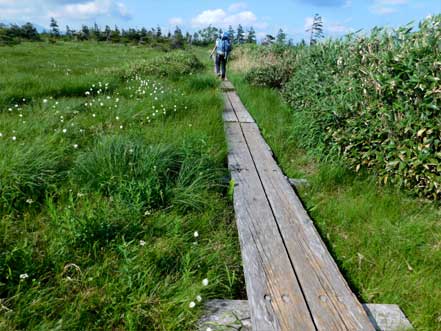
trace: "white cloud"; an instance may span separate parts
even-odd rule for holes
[[[238,3],[233,3],[233,4],[229,6],[228,11],[231,12],[236,12],[247,9],[248,6],[247,5],[245,2],[236,2]]]
[[[227,16],[226,12],[222,9],[216,9],[212,10],[206,10],[201,13],[194,18],[192,20],[192,25],[195,27],[201,27],[209,25],[218,25],[222,22],[223,22],[226,16]]]
[[[323,29],[326,35],[327,34],[335,35],[347,33],[352,31],[354,30],[350,27],[345,25],[345,24],[338,22],[331,22],[326,19],[327,18],[322,18],[323,22]],[[312,25],[314,21],[314,17],[306,17],[304,20],[304,29],[305,31],[311,28]],[[351,20],[347,20],[345,21],[349,21]]]
[[[380,15],[387,15],[392,14],[398,12],[398,7],[403,5],[407,5],[408,4],[408,0],[375,0],[373,6],[370,7],[370,11],[375,14]]]
[[[253,25],[257,22],[257,18],[255,14],[253,12],[249,11],[244,11],[239,13],[225,17],[224,22],[226,24],[235,26],[236,25],[241,24],[245,26]]]
[[[94,0],[89,2],[81,3],[77,3],[67,4],[57,8],[57,9],[50,12],[50,16],[61,19],[88,20],[95,18],[99,16],[116,16],[120,18],[126,19],[130,19],[131,16],[127,8],[123,3],[119,2],[115,2],[112,0]]]
[[[305,30],[310,29],[314,21],[314,18],[312,17],[306,17],[304,20],[304,28]]]
[[[353,29],[352,28],[340,23],[332,23],[325,26],[325,31],[326,31],[332,34],[342,34],[347,33],[353,31]]]
[[[183,24],[184,22],[184,20],[182,18],[178,17],[174,17],[169,19],[169,24],[172,25],[178,26]]]
[[[128,20],[132,17],[130,12],[124,3],[120,0],[43,0],[35,1],[13,0],[0,0],[0,19],[10,22],[18,22],[29,21],[41,25],[48,26],[50,17],[55,17],[61,25],[65,24],[86,23],[91,23],[100,17],[109,18],[115,18],[121,20]]]
[[[211,25],[222,27],[226,27],[230,25],[235,26],[241,24],[244,26],[250,26],[252,25],[256,27],[266,27],[267,25],[264,21],[259,21],[256,15],[251,11],[242,11],[234,14],[228,13],[222,9],[215,9],[211,10],[206,10],[201,13],[192,19],[192,27],[205,27]]]

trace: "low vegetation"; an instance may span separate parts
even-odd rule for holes
[[[376,176],[379,182],[404,188],[420,196],[436,199],[441,198],[441,121],[438,115],[441,108],[441,64],[440,59],[441,15],[425,19],[416,31],[407,26],[395,30],[375,29],[368,35],[354,34],[339,40],[328,40],[311,46],[299,45],[292,47],[277,46],[272,48],[253,47],[249,53],[253,60],[263,64],[247,73],[247,80],[252,84],[280,89],[283,98],[290,105],[297,128],[293,132],[302,146],[324,158],[341,157],[347,166],[355,171],[366,171]]]
[[[228,184],[225,166],[226,150],[221,118],[222,102],[218,96],[215,78],[205,72],[205,66],[191,54],[171,53],[165,57],[150,49],[112,45],[65,43],[24,43],[13,48],[0,48],[0,59],[0,94],[0,330],[190,330],[199,317],[204,300],[214,297],[231,298],[241,296],[243,285],[237,236],[227,194]],[[176,77],[183,72],[188,73],[183,80]]]

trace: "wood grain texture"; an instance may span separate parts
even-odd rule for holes
[[[347,284],[304,208],[295,192],[268,150],[267,145],[254,123],[241,123],[244,135],[275,217],[281,234],[304,294],[318,330],[348,330],[352,331],[361,330],[375,331],[363,308]]]
[[[221,82],[221,88],[224,92],[229,91],[235,91],[235,89],[231,82],[227,80],[225,80]]]
[[[230,123],[226,122],[225,127],[229,149],[228,162],[232,177],[235,181],[234,200],[234,205],[240,241],[248,297],[252,318],[253,330],[269,331],[273,330],[300,331],[309,331],[316,330],[295,275],[264,191],[246,143],[239,123]]]
[[[225,92],[228,97],[234,110],[239,121],[239,122],[244,123],[254,123],[254,120],[242,103],[236,92]]]
[[[229,99],[226,94],[223,94],[224,103],[223,120],[225,122],[238,122],[238,119],[234,110],[231,104]]]

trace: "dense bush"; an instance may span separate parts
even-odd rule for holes
[[[185,75],[190,75],[201,70],[204,66],[200,60],[192,53],[183,51],[175,51],[167,54],[131,64],[129,66],[124,72],[125,77],[129,77],[135,74],[155,75],[160,77],[177,78],[181,77]]]
[[[255,67],[247,72],[245,77],[248,82],[254,85],[259,86],[275,88],[282,88],[288,81],[293,73],[295,55],[293,49],[277,44],[263,48],[261,54],[257,54],[255,46],[248,47],[248,51],[251,53],[253,58],[256,63],[263,63],[260,65]]]
[[[350,167],[357,171],[364,168],[378,175],[379,180],[384,183],[392,183],[409,189],[418,194],[437,199],[441,197],[441,119],[439,115],[441,106],[441,15],[427,19],[421,23],[418,30],[414,32],[408,26],[392,31],[377,28],[368,36],[350,35],[341,40],[330,40],[311,47],[297,46],[292,51],[290,65],[291,77],[283,87],[282,94],[293,110],[300,143],[308,149],[318,151],[319,155],[328,157],[338,155],[344,158]]]

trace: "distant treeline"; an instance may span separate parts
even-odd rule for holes
[[[8,25],[0,23],[0,45],[14,45],[24,41],[46,41],[55,42],[59,40],[70,41],[83,41],[92,40],[103,42],[134,44],[169,47],[174,49],[179,48],[183,48],[187,45],[207,45],[213,43],[219,34],[223,32],[220,28],[209,26],[192,34],[188,32],[184,33],[178,26],[171,32],[164,33],[160,27],[148,29],[144,28],[138,29],[131,28],[127,29],[121,29],[115,26],[113,28],[107,25],[102,29],[96,23],[92,26],[83,25],[78,31],[66,26],[62,32],[56,20],[52,18],[50,24],[50,30],[40,33],[32,23],[27,23],[21,26],[14,24]],[[252,26],[247,31],[240,25],[235,29],[230,25],[228,31],[233,42],[237,44],[252,43],[256,43],[256,33]]]

